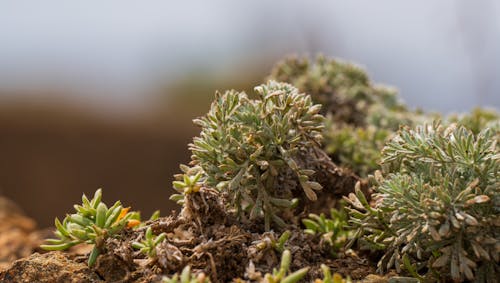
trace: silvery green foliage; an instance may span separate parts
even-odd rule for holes
[[[357,126],[362,126],[368,124],[374,125],[378,127],[398,129],[400,123],[404,122],[407,110],[405,105],[401,103],[395,89],[373,84],[365,70],[351,63],[322,56],[318,56],[314,62],[310,62],[307,58],[290,57],[277,64],[273,69],[270,78],[290,83],[297,87],[301,91],[310,94],[314,102],[320,103],[324,106],[322,114],[331,114],[334,121]]]
[[[353,64],[334,59],[318,56],[316,60],[312,62],[305,58],[288,58],[277,64],[273,69],[270,78],[290,83],[302,91],[310,94],[314,102],[324,105],[323,113],[327,115],[329,124],[325,131],[325,149],[332,157],[333,161],[344,167],[348,167],[360,176],[365,177],[379,167],[380,151],[387,140],[398,130],[400,125],[413,125],[414,121],[424,118],[419,114],[407,110],[404,104],[400,102],[397,93],[394,89],[373,84],[365,70]]]
[[[376,97],[374,90],[371,85],[368,76],[365,71],[356,65],[339,61],[322,56],[318,56],[314,62],[309,62],[308,58],[302,58],[290,57],[277,64],[273,70],[270,77],[279,81],[287,82],[292,84],[300,90],[310,94],[316,103],[320,103],[324,106],[323,113],[331,113],[336,121],[341,121],[349,124],[360,125],[364,123],[365,113]]]
[[[433,280],[440,279],[451,279],[455,281],[474,280],[478,282],[495,282],[499,273],[500,247],[500,194],[498,132],[487,128],[475,134],[464,127],[453,124],[446,128],[436,123],[432,125],[419,126],[414,129],[404,128],[384,148],[382,161],[383,173],[375,176],[375,204],[371,206],[359,191],[349,196],[351,223],[357,229],[356,234],[361,244],[368,248],[385,250],[385,254],[378,263],[379,270],[384,271],[394,266],[398,270],[405,268],[416,277],[419,272],[426,272],[424,278]]]
[[[253,219],[263,216],[265,221],[265,227],[268,231],[272,222],[281,226],[285,224],[279,215],[282,210],[293,208],[295,202],[292,198],[297,188],[304,192],[308,199],[313,200],[317,198],[315,191],[323,187],[309,178],[316,172],[300,167],[297,158],[299,152],[313,148],[318,148],[322,137],[324,117],[318,114],[322,106],[313,103],[309,95],[299,93],[297,89],[289,84],[271,81],[255,88],[259,99],[250,99],[244,92],[230,91],[217,94],[209,112],[203,117],[194,121],[201,129],[200,136],[195,138],[190,147],[193,155],[191,164],[202,169],[202,176],[200,180],[204,185],[215,187],[227,195],[230,205],[236,209],[238,215]],[[290,180],[283,181],[283,176],[296,179],[296,185],[290,186]]]

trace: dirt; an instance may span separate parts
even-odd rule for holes
[[[72,282],[104,282],[95,272],[88,268],[85,260],[72,257],[69,253],[51,252],[43,254],[36,253],[26,258],[17,261],[7,270],[0,273],[0,282],[19,283],[23,282],[30,283],[37,282],[41,283]]]
[[[34,220],[24,215],[20,208],[10,200],[0,196],[0,270],[9,266],[14,260],[29,256],[31,254],[38,249],[44,238],[49,235],[50,231],[36,230],[36,224]]]
[[[300,153],[298,160],[301,167],[315,170],[314,180],[320,183],[324,188],[318,192],[318,200],[312,202],[310,201],[306,202],[306,208],[303,213],[302,217],[306,217],[308,213],[324,213],[328,215],[331,207],[339,207],[339,200],[353,192],[357,182],[360,182],[360,188],[364,193],[368,200],[371,194],[367,182],[353,173],[349,169],[338,166],[332,162],[331,158],[322,150],[316,147],[312,147],[306,151]]]

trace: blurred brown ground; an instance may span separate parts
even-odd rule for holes
[[[116,123],[93,117],[87,114],[71,110],[31,108],[16,108],[11,106],[7,109],[2,109],[0,116],[0,189],[5,196],[12,199],[22,207],[28,215],[36,219],[41,227],[52,225],[54,215],[63,216],[72,209],[72,204],[79,202],[82,192],[92,194],[98,187],[103,187],[105,200],[109,203],[119,199],[126,205],[141,210],[146,216],[156,209],[160,209],[166,213],[175,206],[168,199],[170,191],[170,178],[178,169],[177,162],[185,162],[189,156],[186,145],[197,130],[186,122],[185,128],[170,124],[178,121],[167,120],[160,124],[141,122]]]
[[[12,103],[0,103],[0,193],[15,202],[42,227],[52,226],[54,217],[62,217],[73,210],[72,205],[80,202],[82,193],[91,194],[98,188],[102,187],[104,191],[104,202],[110,203],[120,199],[124,205],[141,211],[146,219],[155,209],[160,209],[163,215],[178,207],[167,198],[173,191],[171,187],[172,176],[179,172],[178,165],[189,161],[188,144],[199,131],[192,123],[192,119],[207,112],[215,90],[231,88],[247,91],[260,82],[261,76],[251,76],[240,81],[230,78],[223,80],[203,80],[198,77],[192,77],[171,86],[165,91],[176,94],[163,101],[166,96],[160,96],[145,116],[114,119],[85,110],[74,103]]]

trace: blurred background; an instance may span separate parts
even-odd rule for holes
[[[119,199],[148,216],[157,208],[165,214],[176,207],[169,199],[172,175],[178,172],[178,164],[189,161],[187,144],[198,131],[190,120],[205,113],[216,90],[235,89],[249,91],[263,81],[276,61],[290,54],[314,56],[318,52],[356,62],[366,68],[375,82],[396,86],[410,107],[446,113],[467,111],[476,106],[500,107],[500,2],[492,0],[476,1],[305,1],[96,1],[0,1],[0,194],[15,200],[42,227],[52,225],[54,216],[64,216],[80,198],[82,192],[90,194],[102,186],[106,202]]]

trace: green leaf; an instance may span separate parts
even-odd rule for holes
[[[121,213],[123,208],[122,207],[120,204],[119,206],[115,207],[111,212],[107,217],[104,228],[105,227],[109,227],[117,220]],[[109,209],[108,212],[110,211]]]
[[[90,203],[92,207],[92,208],[97,209],[98,205],[101,203],[102,195],[102,189],[98,189],[95,193],[93,198],[91,202]]]
[[[41,248],[45,250],[52,251],[65,250],[77,244],[79,242],[72,241],[74,242],[68,242],[60,244],[45,244],[40,246]]]
[[[281,280],[281,283],[293,283],[298,282],[306,275],[309,270],[309,267],[305,267],[292,273]]]
[[[160,210],[156,210],[151,216],[149,220],[150,221],[154,221],[160,218]]]
[[[95,264],[95,263],[100,253],[99,249],[95,246],[94,246],[90,254],[89,253],[88,266],[91,267]]]
[[[106,219],[107,208],[105,204],[100,202],[97,208],[96,219],[96,223],[97,227],[102,228],[104,228],[105,223]]]
[[[307,227],[305,228],[312,230],[312,231],[316,231],[319,230],[319,226],[315,221],[308,219],[302,219],[302,223]]]
[[[142,243],[138,242],[133,242],[132,241],[131,246],[136,249],[141,249],[145,247]]]
[[[55,218],[55,225],[58,231],[65,237],[69,237],[70,235],[68,231],[66,229],[61,223],[58,218]]]

